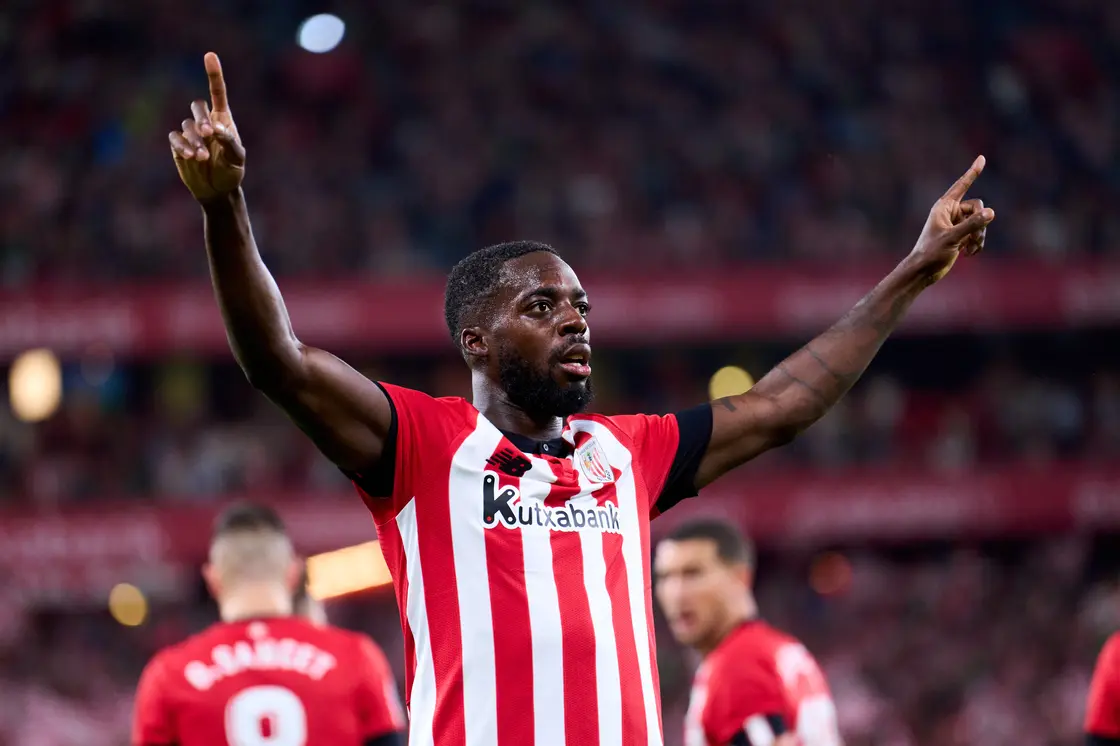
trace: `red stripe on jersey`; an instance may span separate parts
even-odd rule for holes
[[[525,576],[523,538],[521,530],[486,529],[486,548],[494,640],[495,685],[497,692],[497,731],[499,743],[529,746],[534,742],[534,722],[533,675],[525,676],[526,666],[530,666],[533,659],[531,626]],[[488,465],[487,470],[497,473],[499,488],[519,487],[520,478],[510,476]],[[496,450],[509,447],[500,442]],[[518,557],[518,562],[510,562],[510,557]]]
[[[442,478],[426,497],[427,505],[417,507],[416,516],[421,568],[436,684],[436,704],[432,726],[434,742],[443,746],[458,746],[465,743],[465,704],[463,690],[462,641],[457,581],[452,540],[449,481]],[[450,453],[455,454],[472,431],[466,429],[450,446]]]
[[[581,746],[599,743],[598,689],[595,666],[586,663],[595,660],[595,644],[590,606],[585,584],[580,534],[573,531],[552,531],[551,538],[554,577],[556,582],[562,627],[567,630],[588,630],[586,635],[565,635],[565,643],[576,639],[583,650],[571,650],[572,646],[565,644],[563,652],[565,734],[567,746]],[[567,487],[558,482],[553,488],[546,500],[548,506],[562,506],[580,491],[578,485],[571,481]],[[571,468],[568,461],[560,463],[550,459],[550,465],[558,477]]]
[[[638,672],[638,651],[636,646],[626,570],[622,557],[623,535],[603,533],[603,549],[606,566],[606,585],[610,596],[619,667],[620,672]],[[643,708],[624,707],[622,713],[622,746],[644,746],[647,742],[647,730]],[[620,675],[622,702],[644,702],[641,679],[636,675]],[[618,502],[614,483],[605,486],[595,493],[601,505],[605,501]]]
[[[398,603],[399,616],[403,635],[405,670],[405,705],[410,706],[413,678],[416,666],[415,643],[411,627],[407,618],[407,601],[409,587],[407,569],[407,561],[399,528],[395,520],[391,520],[377,527],[377,533],[380,546],[391,576],[395,581],[396,586],[395,593]]]

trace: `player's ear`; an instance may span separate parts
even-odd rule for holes
[[[488,342],[484,330],[480,327],[474,326],[463,329],[460,336],[460,346],[465,356],[468,360],[485,358],[489,353]]]
[[[221,587],[220,576],[215,567],[210,563],[205,563],[202,568],[201,573],[203,577],[211,596],[217,599],[220,593]]]
[[[293,596],[303,579],[303,573],[305,564],[302,558],[294,557],[288,567],[285,574],[285,586]]]
[[[744,564],[740,564],[735,567],[735,577],[742,582],[746,588],[750,589],[753,585],[753,569],[748,565]]]

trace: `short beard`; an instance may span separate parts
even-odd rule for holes
[[[534,369],[528,361],[509,348],[500,348],[499,353],[499,382],[509,401],[535,420],[554,417],[564,418],[582,411],[589,405],[593,398],[591,378],[564,386],[557,383],[547,371],[541,372]]]

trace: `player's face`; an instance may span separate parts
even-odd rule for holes
[[[730,613],[728,599],[747,592],[744,567],[726,564],[719,556],[715,542],[707,539],[662,542],[657,547],[654,565],[657,598],[675,637],[686,645],[703,647],[721,634],[726,627]]]
[[[565,417],[583,410],[592,398],[587,296],[571,268],[556,256],[546,252],[537,252],[509,261],[503,266],[501,288],[496,299],[498,305],[491,332],[495,354],[490,359],[491,371],[512,403],[532,415]]]

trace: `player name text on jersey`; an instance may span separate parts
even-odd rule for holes
[[[188,682],[199,691],[206,691],[219,681],[251,670],[285,670],[302,674],[316,681],[320,680],[338,665],[335,657],[313,645],[290,638],[274,639],[269,636],[250,641],[242,640],[229,644],[217,644],[211,651],[211,664],[196,659],[191,661],[184,667],[184,675]]]

